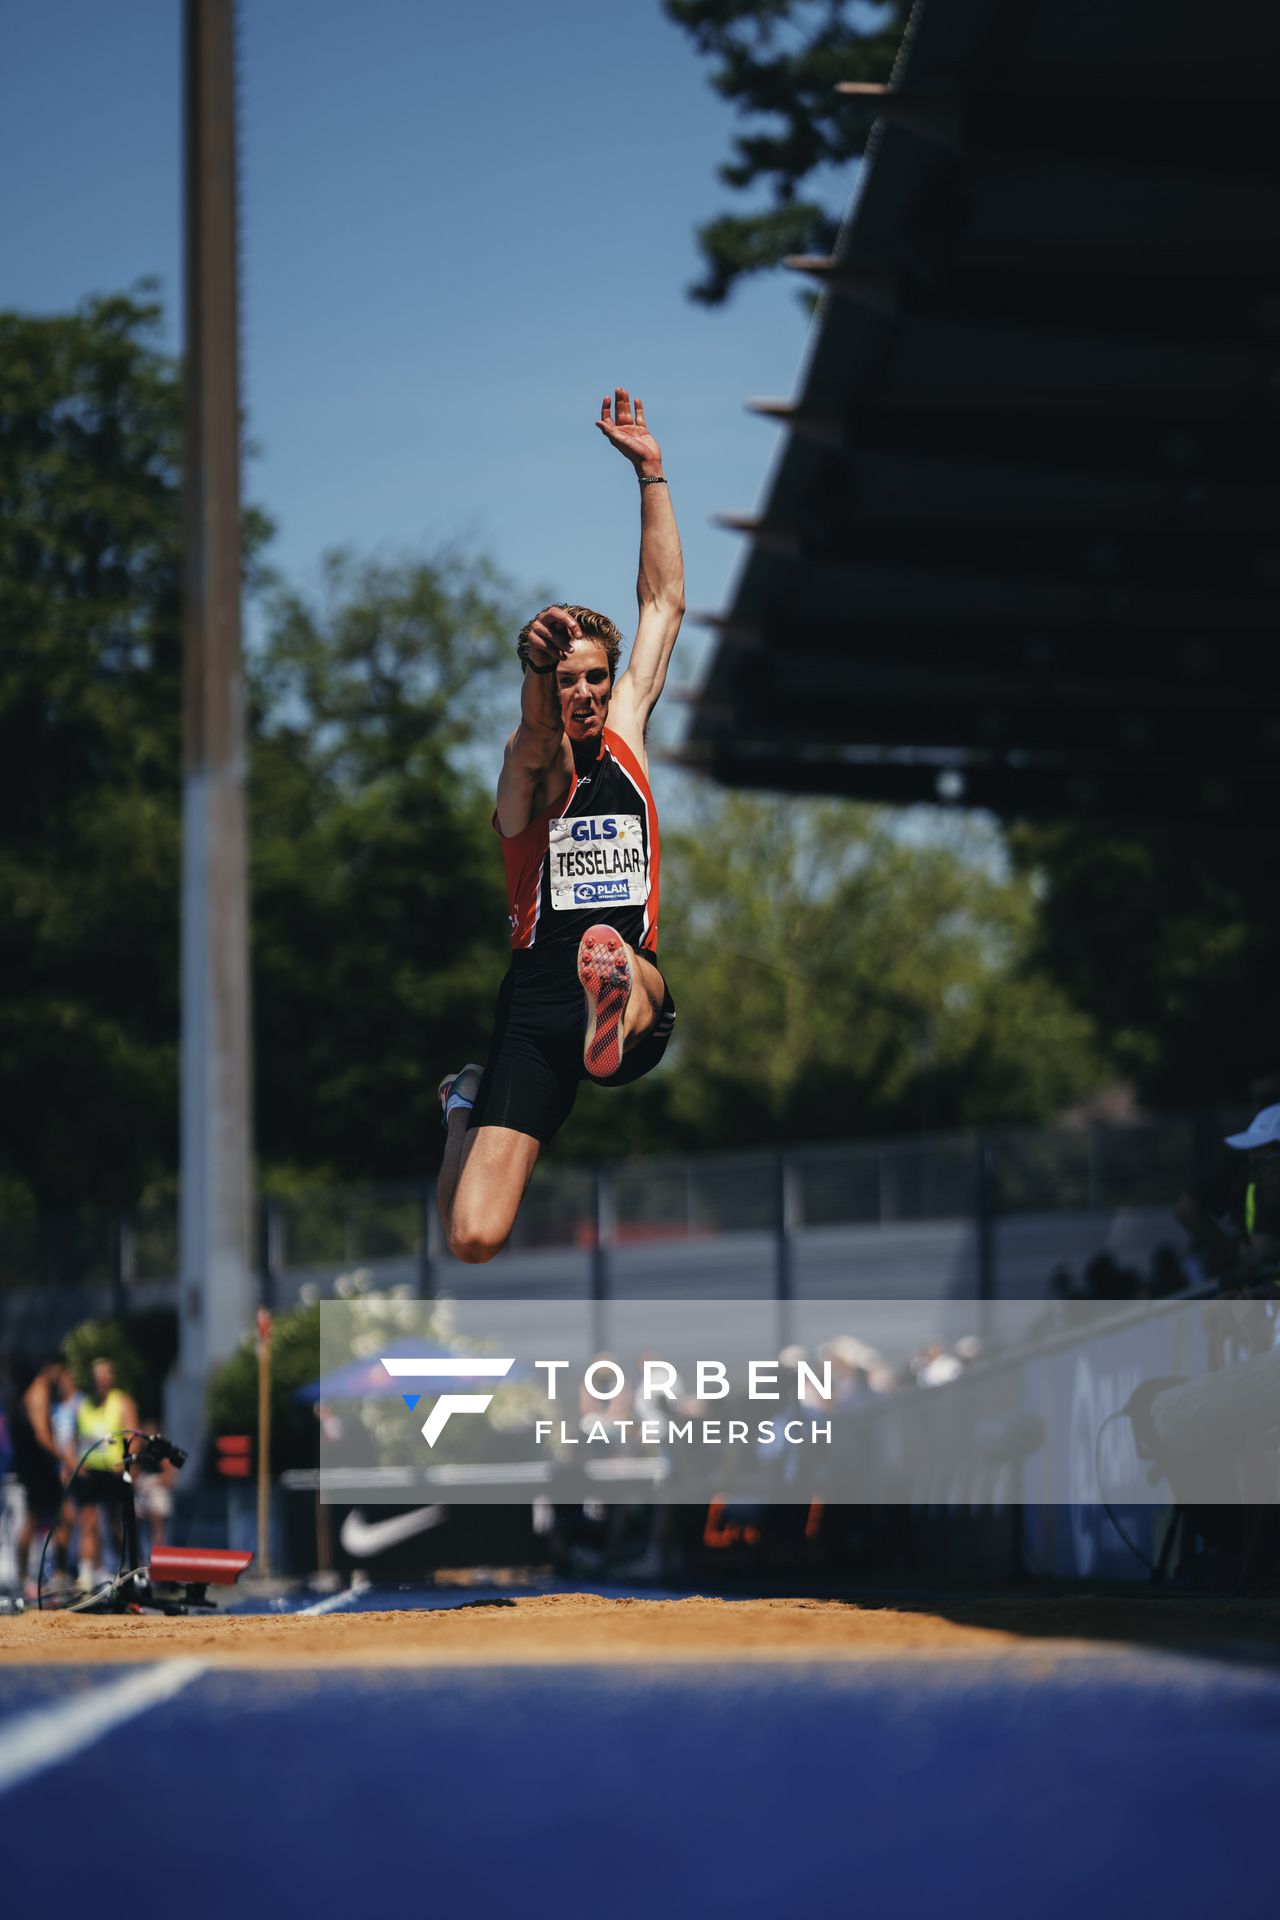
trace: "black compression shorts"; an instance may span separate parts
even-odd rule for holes
[[[92,1506],[103,1506],[114,1510],[124,1505],[124,1484],[122,1475],[109,1470],[84,1468],[70,1485],[75,1504],[80,1509]]]
[[[584,996],[576,971],[576,947],[517,950],[499,991],[489,1057],[470,1119],[470,1128],[494,1124],[534,1136],[546,1147],[567,1119],[584,1078],[604,1087],[628,1086],[660,1063],[673,1031],[676,1009],[668,987],[655,1027],[625,1055],[616,1074],[600,1081],[587,1074],[583,1062]],[[656,965],[654,955],[643,955]]]
[[[31,1449],[15,1458],[14,1466],[16,1475],[24,1489],[28,1510],[36,1520],[52,1523],[66,1497],[57,1459],[36,1442]]]

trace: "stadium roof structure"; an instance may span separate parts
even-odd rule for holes
[[[758,517],[723,516],[752,543],[715,641],[679,760],[729,784],[903,802],[956,800],[1004,815],[1238,824],[1280,801],[1280,677],[1274,672],[1280,561],[1280,65],[1272,0],[1240,0],[1222,17],[1162,0],[919,0],[889,89],[846,88],[877,115],[857,190],[832,258],[791,261],[824,289],[797,400],[753,404],[789,429]]]

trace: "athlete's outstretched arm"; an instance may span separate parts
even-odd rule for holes
[[[547,788],[558,790],[569,783],[573,757],[565,737],[555,669],[570,643],[582,635],[576,619],[559,606],[544,609],[522,632],[520,651],[525,668],[521,689],[521,716],[519,725],[507,742],[497,790],[496,812],[500,831],[509,838],[522,831],[554,795]]]
[[[628,667],[619,684],[612,723],[618,727],[627,708],[633,714],[642,739],[650,714],[661,694],[685,608],[683,559],[676,520],[663,470],[661,449],[645,422],[642,402],[620,386],[611,400],[606,395],[597,425],[603,434],[631,462],[640,483],[641,538],[637,593],[639,618]]]

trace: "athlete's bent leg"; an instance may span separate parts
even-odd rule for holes
[[[477,1063],[469,1063],[459,1071],[441,1080],[439,1090],[446,1136],[445,1150],[437,1183],[438,1212],[447,1232],[454,1196],[462,1166],[470,1116],[483,1074],[483,1068]]]
[[[666,998],[666,985],[662,974],[654,963],[636,950],[630,949],[634,968],[637,991],[633,992],[624,1017],[624,1053],[652,1030],[662,1011]]]
[[[492,1259],[507,1242],[542,1148],[538,1138],[509,1128],[483,1125],[471,1129],[465,1109],[450,1114],[448,1143],[438,1189],[441,1215],[450,1252],[461,1261],[477,1265]]]

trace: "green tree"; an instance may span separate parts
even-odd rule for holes
[[[7,986],[0,1008],[0,1168],[44,1209],[132,1195],[174,1153],[177,1023],[180,724],[180,391],[174,364],[157,349],[160,309],[146,300],[115,298],[91,301],[74,316],[46,319],[0,314],[0,630],[0,968]]]
[[[831,251],[839,218],[813,198],[800,198],[800,188],[824,167],[844,165],[864,152],[870,117],[834,91],[838,81],[886,81],[900,42],[908,8],[903,0],[870,5],[869,0],[662,0],[668,17],[688,33],[701,55],[715,62],[711,84],[753,126],[733,139],[733,157],[718,170],[724,184],[741,191],[766,182],[772,203],[744,214],[723,214],[697,229],[706,274],[689,290],[693,298],[709,305],[722,304],[743,277],[777,265],[788,253]]]
[[[313,602],[292,591],[279,596],[254,673],[254,740],[252,772],[254,998],[258,1151],[268,1165],[306,1167],[346,1178],[402,1178],[435,1157],[438,1139],[437,1080],[484,1048],[508,934],[500,858],[491,825],[493,767],[473,770],[477,742],[494,746],[500,663],[513,680],[512,636],[521,625],[508,585],[487,563],[455,555],[390,564],[335,553],[325,563],[323,589]]]
[[[315,1404],[298,1398],[298,1391],[316,1382],[320,1368],[320,1313],[318,1305],[304,1303],[273,1317],[271,1364],[271,1453],[273,1473],[315,1465],[318,1448]],[[207,1397],[207,1411],[211,1435],[258,1433],[258,1367],[255,1336],[247,1333],[236,1350],[211,1376]]]
[[[132,1202],[177,1162],[182,662],[181,386],[175,364],[160,350],[161,309],[143,298],[109,298],[55,319],[0,314],[0,964],[7,989],[0,1003],[0,1191],[9,1210],[47,1216],[84,1205]],[[434,1081],[484,1044],[506,927],[500,867],[489,824],[491,763],[481,781],[472,764],[479,745],[494,751],[492,670],[520,624],[505,584],[484,561],[452,554],[392,566],[331,559],[317,602],[278,592],[261,657],[250,657],[253,894],[259,1149],[267,1161],[347,1178],[411,1173],[435,1152]],[[244,527],[247,571],[265,538],[265,522],[250,512]]]
[[[1009,836],[1015,862],[1037,884],[1042,897],[1034,943],[1037,962],[1090,1017],[1122,1070],[1149,1104],[1179,1109],[1244,1101],[1251,1081],[1280,1067],[1280,1016],[1272,989],[1280,920],[1264,834],[1200,834],[1177,828],[1139,832],[1102,831],[1087,823],[1019,827]]]
[[[664,850],[663,949],[679,1009],[679,1041],[662,1073],[643,1085],[664,1089],[660,1122],[669,1141],[723,1145],[1046,1118],[1106,1082],[1108,1068],[1090,1024],[1032,960],[1037,904],[1030,879],[1006,872],[999,844],[989,831],[956,816],[943,836],[908,838],[900,817],[885,809],[705,792],[693,823],[669,837]]]

